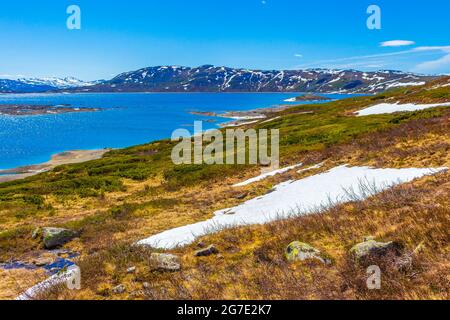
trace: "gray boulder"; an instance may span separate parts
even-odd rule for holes
[[[298,241],[294,241],[287,246],[285,254],[287,260],[291,262],[295,261],[316,260],[321,262],[325,264],[331,264],[331,260],[329,259],[317,249],[306,243]]]
[[[214,254],[218,254],[219,252],[219,250],[213,245],[211,245],[207,247],[199,250],[194,253],[195,256],[198,257],[205,256],[209,256]]]
[[[120,285],[119,285],[113,288],[112,291],[115,294],[121,294],[125,292],[126,291],[126,287],[122,284]]]
[[[77,232],[71,230],[60,228],[44,227],[46,228],[42,228],[42,237],[44,245],[46,249],[52,249],[61,246],[70,241],[74,238],[78,236]]]
[[[149,261],[151,266],[155,269],[159,271],[163,271],[174,272],[179,271],[181,268],[181,264],[180,259],[178,256],[170,254],[156,253],[152,253],[150,256]]]
[[[400,256],[402,251],[403,247],[400,243],[392,241],[388,242],[377,242],[374,237],[366,237],[363,242],[357,244],[351,248],[349,252],[352,257],[358,262],[368,259],[384,257],[391,253],[395,256]]]

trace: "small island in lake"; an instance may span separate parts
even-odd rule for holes
[[[308,94],[303,95],[285,100],[288,102],[293,102],[310,101],[326,101],[331,100],[333,99],[324,96]]]
[[[17,104],[12,104],[10,105],[0,105],[0,115],[22,116],[33,115],[58,114],[70,113],[87,112],[95,112],[101,109],[84,107],[82,108],[76,107],[72,107],[69,105],[39,105]]]

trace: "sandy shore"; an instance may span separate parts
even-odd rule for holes
[[[105,153],[112,149],[101,149],[99,150],[81,150],[69,151],[53,155],[49,161],[41,164],[32,165],[20,167],[12,169],[4,170],[0,170],[0,183],[10,181],[21,179],[51,170],[56,167],[60,165],[67,164],[79,163],[97,159],[101,158]]]

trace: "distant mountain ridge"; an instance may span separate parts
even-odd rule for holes
[[[53,77],[48,77],[46,78],[22,78],[17,80],[20,82],[38,86],[41,85],[46,85],[55,88],[59,89],[70,88],[95,85],[99,83],[99,81],[88,82],[80,80],[76,78],[72,77],[59,78]]]
[[[0,93],[57,92],[199,92],[309,92],[332,93],[377,93],[388,89],[397,87],[422,85],[431,80],[438,78],[437,76],[428,76],[398,71],[387,70],[374,72],[365,72],[353,70],[314,69],[300,70],[254,70],[205,65],[195,68],[179,66],[161,66],[144,68],[139,70],[122,73],[110,80],[102,80],[91,82],[85,82],[71,77],[63,78],[36,78],[12,80],[0,79]]]
[[[437,77],[419,75],[397,71],[364,72],[353,70],[312,69],[304,70],[286,70],[282,71],[272,70],[267,71],[259,70],[239,69],[209,65],[205,65],[195,68],[176,66],[162,66],[145,68],[135,71],[123,73],[110,80],[88,87],[73,89],[80,92],[314,92],[371,93],[379,92],[393,87],[422,85]]]
[[[12,79],[0,79],[0,93],[40,93],[57,90],[74,88],[79,87],[86,87],[100,83],[98,81],[88,82],[77,79],[73,77],[60,78],[54,77],[47,77],[45,78],[22,78],[14,80]]]

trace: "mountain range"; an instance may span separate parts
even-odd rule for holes
[[[205,65],[193,68],[180,66],[161,66],[144,68],[136,71],[122,73],[110,80],[102,80],[91,82],[86,82],[73,78],[52,78],[36,79],[0,80],[0,93],[12,93],[61,91],[68,92],[311,92],[334,93],[377,93],[391,88],[422,85],[438,77],[390,70],[385,70],[374,72],[365,72],[353,70],[314,69],[300,70],[254,70]]]
[[[97,84],[102,81],[87,82],[77,79],[73,77],[59,78],[55,77],[47,77],[45,78],[30,78],[8,79],[0,79],[0,93],[40,93],[64,89],[67,89],[79,87],[86,87]]]

